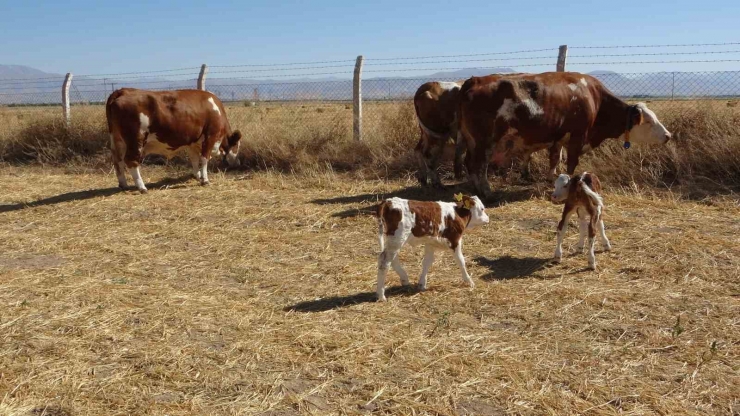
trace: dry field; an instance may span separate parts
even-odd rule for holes
[[[422,199],[449,199],[457,187],[423,193],[409,179],[381,180],[328,172],[296,175],[272,171],[213,174],[211,187],[199,187],[194,180],[167,179],[188,173],[183,168],[146,166],[143,171],[150,193],[117,192],[113,173],[83,165],[52,167],[6,165],[0,168],[0,379],[0,415],[154,415],[429,414],[452,415],[549,414],[739,414],[740,405],[740,205],[730,196],[693,201],[665,191],[628,190],[606,183],[606,228],[615,250],[597,254],[598,272],[585,271],[586,255],[567,256],[561,265],[550,264],[560,207],[545,201],[546,183],[523,186],[500,184],[488,211],[492,223],[466,235],[464,253],[477,286],[473,292],[463,286],[451,255],[440,253],[430,275],[428,293],[400,290],[394,274],[388,304],[373,303],[377,250],[376,223],[366,208],[389,194]],[[410,274],[418,274],[423,250],[406,247],[401,260]],[[578,234],[574,223],[564,246],[572,249]]]

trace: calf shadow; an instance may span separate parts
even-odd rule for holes
[[[528,277],[539,271],[549,267],[553,264],[552,259],[533,258],[529,257],[520,258],[508,256],[504,256],[494,260],[479,256],[473,259],[478,265],[483,266],[489,269],[489,273],[480,278],[485,281],[491,281],[515,279]]]
[[[405,199],[434,201],[439,200],[452,201],[455,194],[461,192],[469,194],[474,194],[473,190],[465,183],[451,185],[447,185],[440,188],[426,188],[418,186],[414,186],[388,193],[369,193],[324,199],[315,199],[310,202],[319,205],[365,203],[371,203],[358,208],[352,208],[334,213],[331,217],[347,218],[365,215],[373,215],[378,204],[385,199],[396,197]],[[495,208],[513,202],[525,201],[539,196],[538,192],[530,188],[511,189],[499,189],[493,192],[490,196],[482,201],[487,208]]]
[[[5,205],[0,205],[0,213],[6,213],[34,207],[52,205],[66,202],[86,200],[98,197],[110,196],[123,191],[118,187],[112,187],[110,188],[96,189],[90,190],[70,192],[30,202]],[[184,183],[191,179],[192,175],[188,175],[175,178],[165,178],[159,181],[146,185],[150,188],[165,188]]]
[[[331,297],[302,302],[283,308],[283,311],[288,312],[292,311],[306,313],[321,312],[351,306],[364,303],[373,303],[377,301],[376,292],[363,292],[352,295]],[[418,287],[414,284],[409,286],[395,286],[387,288],[385,292],[386,297],[406,297],[419,293]]]

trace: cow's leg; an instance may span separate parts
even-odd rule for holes
[[[562,159],[562,155],[563,145],[556,143],[550,147],[549,152],[549,175],[551,178],[555,178],[557,173],[557,168]]]
[[[428,184],[428,169],[427,160],[425,156],[428,151],[429,141],[427,136],[424,131],[420,125],[420,138],[415,149],[415,153],[417,158],[418,169],[417,174],[417,178],[419,182],[422,187],[426,187]]]
[[[461,133],[457,131],[456,138],[455,150],[454,167],[454,174],[456,180],[461,180],[464,174],[463,170],[465,165],[464,159],[466,147],[466,143],[465,143]]]
[[[193,176],[197,179],[201,179],[200,162],[200,154],[197,148],[190,147],[188,150],[189,158],[190,159],[193,172]]]
[[[581,153],[583,145],[584,136],[578,137],[572,135],[568,144],[567,153],[567,174],[572,176],[574,173],[579,162],[580,153]]]
[[[600,234],[601,240],[605,251],[610,251],[612,247],[606,235],[605,230],[603,219],[600,217],[598,222],[597,225],[597,229]]]
[[[464,282],[468,284],[471,289],[474,288],[475,285],[468,272],[466,268],[465,260],[462,251],[462,241],[460,240],[455,248],[454,253],[454,257],[457,264],[461,271],[462,278]]]
[[[491,188],[487,178],[488,162],[489,157],[487,149],[475,149],[478,151],[468,159],[468,172],[469,180],[474,187],[477,193],[483,198],[488,198],[491,194]]]
[[[577,208],[577,213],[579,220],[579,239],[575,250],[579,253],[582,253],[585,241],[586,236],[588,231],[589,221],[588,215],[586,210],[581,207]]]
[[[391,264],[394,270],[399,276],[401,282],[403,286],[409,286],[410,284],[408,275],[401,265],[399,256],[397,254],[393,259]]]
[[[204,156],[200,156],[200,175],[201,185],[209,185],[210,183],[208,177],[208,158]]]
[[[140,166],[138,163],[137,165],[132,167],[131,169],[131,173],[134,180],[134,182],[138,190],[142,193],[147,193],[147,188],[146,188],[143,180],[140,173]]]
[[[422,263],[422,271],[419,280],[418,285],[419,291],[425,291],[427,287],[427,275],[430,268],[434,261],[434,248],[429,245],[425,245],[425,251]]]
[[[530,152],[525,154],[522,160],[521,164],[522,174],[521,173],[522,178],[526,180],[530,180],[531,178],[530,165],[533,152]]]
[[[591,219],[588,224],[588,255],[589,267],[592,271],[596,269],[596,264],[594,248],[595,233],[596,225],[598,222],[598,212],[591,212]]]
[[[573,212],[573,207],[566,203],[563,211],[562,216],[557,228],[557,238],[556,247],[554,255],[555,262],[560,262],[562,259],[562,243],[568,224],[569,219]]]
[[[110,135],[110,141],[111,159],[117,178],[119,184],[119,188],[123,189],[127,189],[127,180],[126,175],[127,169],[123,159],[126,151],[126,147],[119,144],[124,142],[116,139],[112,132]]]
[[[398,237],[394,236],[387,236],[387,238],[384,250],[379,254],[376,293],[378,301],[386,301],[385,292],[385,281],[388,270],[395,260],[406,239],[405,236]]]

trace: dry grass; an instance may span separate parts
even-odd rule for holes
[[[388,304],[372,303],[377,251],[375,219],[363,213],[378,197],[392,194],[423,199],[449,199],[455,189],[424,194],[409,180],[385,182],[329,173],[297,176],[271,172],[214,175],[211,187],[200,187],[193,181],[165,181],[176,171],[149,166],[143,171],[152,191],[145,195],[114,191],[115,177],[86,167],[49,168],[9,166],[0,170],[0,415],[165,414],[405,414],[731,414],[740,412],[740,239],[740,207],[733,200],[700,203],[647,194],[606,192],[606,225],[615,251],[597,254],[599,272],[584,271],[585,255],[566,257],[561,265],[550,264],[559,209],[538,196],[547,189],[499,186],[489,225],[466,235],[465,254],[477,287],[473,292],[463,287],[451,255],[441,253],[432,269],[429,291],[421,294],[391,289]],[[401,260],[411,275],[419,272],[421,249],[405,248]],[[572,228],[565,247],[574,245],[577,232]]]

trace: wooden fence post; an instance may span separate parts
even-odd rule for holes
[[[567,52],[568,48],[567,45],[561,45],[559,48],[559,53],[557,61],[556,70],[558,72],[565,72],[567,56]]]
[[[353,86],[353,134],[354,140],[358,141],[362,140],[362,107],[361,84],[361,76],[364,57],[360,55],[356,58],[356,63],[354,71]]]
[[[204,91],[205,91],[205,84],[206,76],[208,72],[208,68],[206,64],[202,64],[200,72],[197,82],[197,89]]]
[[[72,73],[67,73],[64,80],[62,90],[62,99],[63,113],[64,117],[67,127],[71,126],[70,125],[71,119],[70,108],[69,91],[73,75]]]

